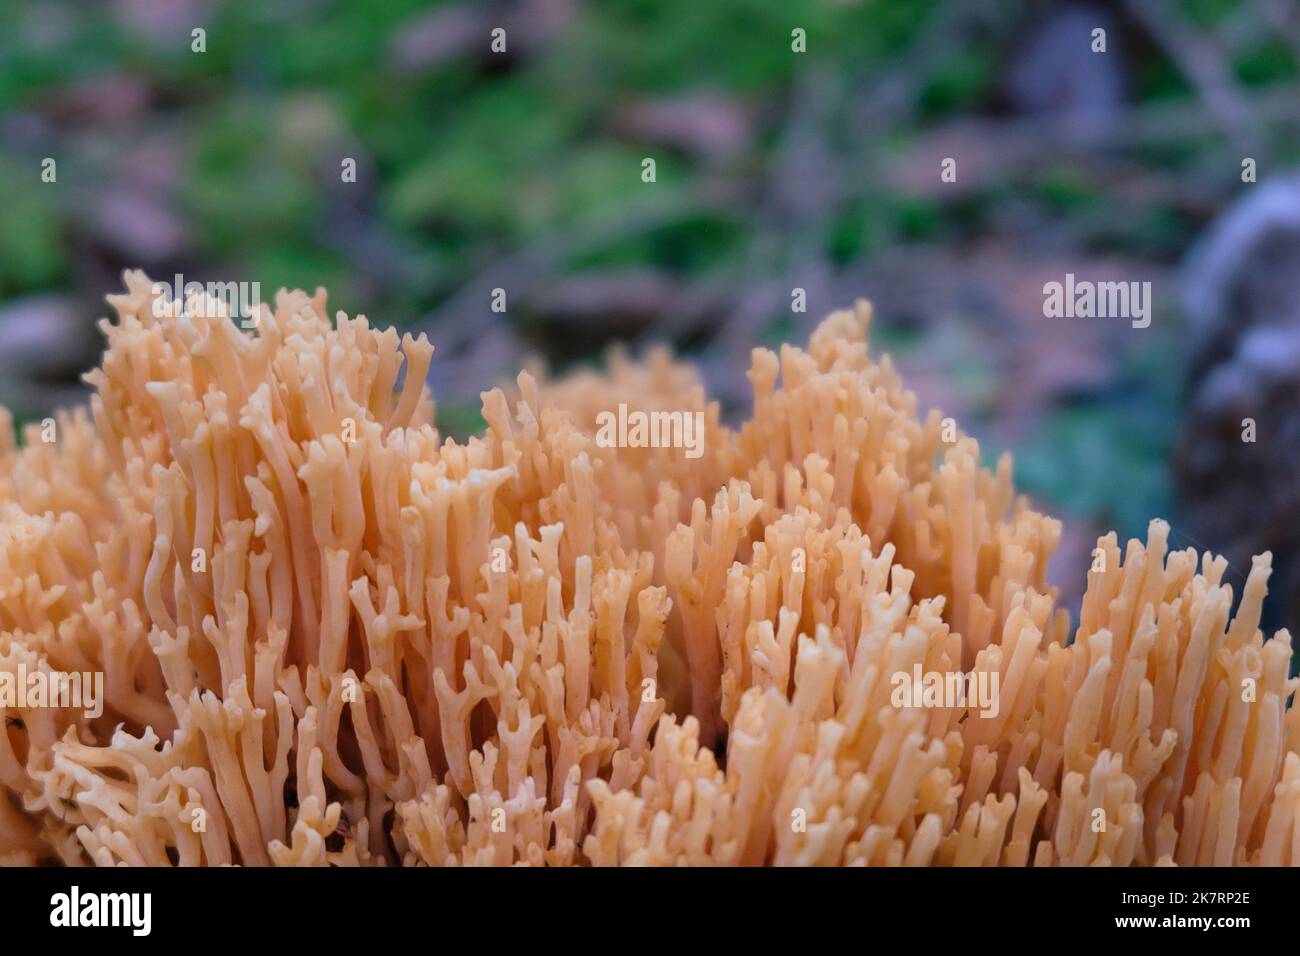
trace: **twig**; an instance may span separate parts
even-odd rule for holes
[[[1154,40],[1178,66],[1193,86],[1209,111],[1225,134],[1248,149],[1254,133],[1251,114],[1215,44],[1201,33],[1188,26],[1178,11],[1165,0],[1125,0],[1126,9],[1143,25]]]

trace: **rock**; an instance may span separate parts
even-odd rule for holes
[[[1267,625],[1300,628],[1300,441],[1300,298],[1294,290],[1300,272],[1300,175],[1249,187],[1245,198],[1224,214],[1189,256],[1182,281],[1190,354],[1186,389],[1188,410],[1175,461],[1176,478],[1184,503],[1186,527],[1193,542],[1223,553],[1232,566],[1227,579],[1239,593],[1252,554],[1271,549],[1275,556],[1272,591],[1284,593]]]

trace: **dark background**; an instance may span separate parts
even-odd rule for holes
[[[1052,576],[1076,603],[1097,534],[1143,535],[1149,517],[1169,517],[1175,543],[1226,552],[1239,585],[1254,550],[1274,549],[1273,623],[1297,620],[1300,438],[1300,154],[1300,6],[1290,0],[1135,0],[1115,4],[970,0],[530,0],[456,3],[167,0],[0,2],[0,398],[22,422],[79,398],[78,374],[95,363],[101,340],[94,326],[124,267],[143,267],[157,280],[259,281],[267,299],[278,286],[329,287],[332,306],[428,333],[438,349],[431,377],[443,430],[461,436],[481,426],[477,394],[537,355],[556,368],[599,361],[608,342],[667,340],[697,361],[731,418],[745,414],[750,347],[804,339],[824,312],[867,295],[877,306],[874,349],[891,353],[924,407],[937,406],[980,438],[988,458],[1014,450],[1018,485],[1067,525]],[[1083,279],[1152,281],[1155,318],[1146,330],[1122,320],[1044,319],[1042,286],[1070,272]],[[942,158],[958,159],[957,183],[939,181]],[[791,288],[807,290],[808,312],[791,313]],[[505,314],[488,309],[491,288],[507,289]],[[57,159],[57,183],[40,181],[43,158]],[[791,29],[807,31],[807,53],[791,52]],[[1243,158],[1255,159],[1259,183],[1242,183]],[[656,159],[657,182],[641,182],[642,158]],[[1242,418],[1256,419],[1257,442],[1241,442]],[[493,28],[506,29],[507,52],[490,51]],[[341,182],[343,159],[356,159],[357,182]],[[1093,28],[1106,29],[1106,53],[1091,51]],[[194,28],[205,29],[206,52],[191,51]]]

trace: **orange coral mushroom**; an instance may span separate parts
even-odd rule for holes
[[[330,324],[324,294],[281,293],[248,334],[202,299],[160,305],[146,276],[128,273],[86,413],[60,415],[52,443],[30,426],[22,448],[0,436],[0,672],[102,672],[103,715],[0,700],[0,861],[162,865],[481,864],[1017,865],[1292,864],[1300,792],[1300,747],[1286,631],[1266,640],[1258,627],[1270,558],[1257,558],[1235,617],[1223,559],[1167,550],[1167,525],[1153,521],[1146,544],[1102,539],[1075,636],[1044,575],[1061,528],[1014,495],[1008,459],[986,471],[973,438],[945,436],[937,412],[923,420],[889,362],[868,357],[868,305],[827,318],[806,348],[753,351],[754,417],[737,432],[723,427],[691,370],[660,354],[548,384],[521,373],[513,402],[501,389],[483,394],[486,434],[462,444],[440,438],[424,382],[431,344],[340,315]],[[594,439],[596,416],[619,405],[703,416],[703,456],[672,448],[607,447]],[[998,701],[896,701],[899,674],[977,675]]]

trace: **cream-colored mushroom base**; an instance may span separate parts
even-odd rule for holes
[[[521,373],[516,389],[483,394],[486,435],[461,444],[440,437],[424,384],[431,344],[340,315],[329,322],[325,294],[281,293],[249,332],[197,301],[158,310],[147,277],[131,272],[115,308],[89,408],[59,417],[52,444],[32,425],[18,448],[6,413],[0,457],[0,670],[103,671],[105,712],[93,720],[74,709],[4,707],[0,748],[0,861],[11,864],[730,864],[1013,865],[1300,863],[1300,719],[1289,709],[1291,638],[1258,631],[1270,557],[1256,558],[1234,619],[1224,560],[1166,548],[1167,525],[1153,521],[1146,544],[1103,538],[1075,634],[1043,575],[1061,528],[1014,496],[1008,460],[987,472],[971,437],[946,435],[937,411],[922,419],[889,362],[868,357],[869,306],[830,315],[803,348],[753,351],[754,417],[737,432],[723,428],[691,369],[660,354],[548,384]],[[597,445],[596,415],[619,407],[704,412],[704,453]],[[894,674],[997,671],[998,711],[894,706]]]

